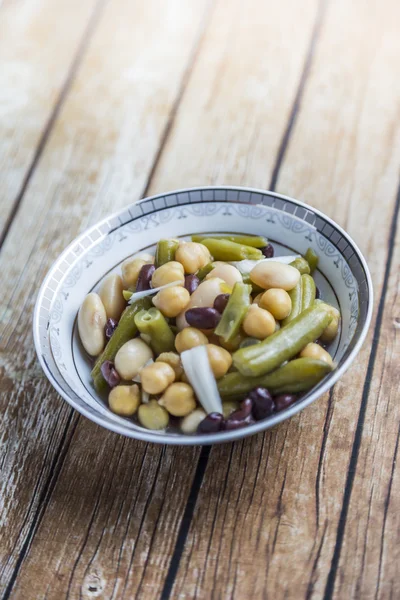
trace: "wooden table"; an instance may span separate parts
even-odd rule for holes
[[[31,599],[155,598],[220,599],[395,599],[400,597],[400,472],[396,468],[399,434],[400,307],[399,303],[400,3],[396,0],[246,0],[3,0],[0,10],[0,95],[1,375],[0,586],[2,598]],[[197,184],[239,184],[272,189],[300,198],[330,215],[354,237],[369,261],[376,294],[373,323],[359,358],[334,389],[305,411],[271,431],[234,444],[200,448],[159,447],[119,437],[78,415],[55,393],[39,368],[31,336],[32,310],[39,285],[55,257],[81,231],[111,211],[145,195]]]

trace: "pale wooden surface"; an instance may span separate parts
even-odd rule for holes
[[[264,0],[210,0],[87,1],[5,0],[0,6],[0,39],[1,299],[0,592],[3,598],[222,598],[387,599],[400,597],[398,442],[399,434],[399,259],[400,80],[398,76],[400,7],[397,1]],[[331,394],[272,431],[235,444],[203,449],[163,448],[124,439],[102,429],[72,411],[52,390],[38,367],[32,344],[31,317],[37,288],[55,257],[80,230],[141,195],[189,185],[213,183],[271,187],[299,198],[329,214],[357,240],[371,267],[376,297],[373,324],[359,358]]]

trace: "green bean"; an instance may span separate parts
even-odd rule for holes
[[[312,277],[306,273],[302,275],[300,280],[296,287],[288,292],[292,302],[292,308],[290,313],[282,322],[283,327],[288,324],[304,310],[309,307],[314,303],[316,291],[315,283]]]
[[[205,238],[201,243],[206,246],[215,259],[213,260],[224,261],[238,261],[247,259],[254,260],[263,259],[263,254],[259,249],[246,245],[241,244],[228,240],[212,238]]]
[[[216,335],[221,336],[225,343],[229,342],[238,334],[243,321],[250,305],[250,300],[251,286],[241,283],[236,283],[229,298],[227,306],[223,312],[222,317],[215,331]]]
[[[329,364],[315,359],[307,358],[299,358],[291,361],[272,372],[261,377],[245,377],[241,373],[237,372],[228,373],[217,382],[219,392],[222,398],[241,399],[254,388],[259,386],[267,388],[271,392],[275,394],[288,393],[297,393],[307,391],[315,385],[326,375],[333,369]]]
[[[314,280],[311,275],[303,274],[301,277],[301,309],[302,311],[308,308],[313,304],[315,300],[316,290],[316,286]]]
[[[287,317],[283,319],[281,323],[283,327],[290,323],[292,321],[301,313],[302,299],[302,284],[300,279],[296,286],[291,290],[288,293],[291,299],[292,306],[291,311]]]
[[[130,290],[122,290],[124,291],[122,293],[124,298],[127,302],[130,299],[134,292],[133,292]]]
[[[172,239],[163,239],[158,242],[156,250],[155,259],[155,267],[157,268],[168,262],[173,261],[175,257],[175,253],[179,245],[179,241]]]
[[[154,352],[158,355],[164,352],[174,351],[175,345],[174,346],[175,337],[165,318],[159,310],[153,307],[148,310],[143,310],[136,314],[135,319],[135,323],[141,334],[147,334],[150,338],[150,345]]]
[[[263,236],[239,235],[217,235],[214,239],[222,240],[226,240],[252,247],[257,248],[264,248],[268,243],[268,239]],[[192,242],[198,242],[202,243],[206,239],[211,239],[206,235],[192,235]]]
[[[261,343],[261,340],[251,337],[246,337],[240,344],[239,348],[244,348],[255,345]]]
[[[201,281],[212,271],[215,266],[212,262],[210,262],[200,269],[199,270],[196,274],[200,281]]]
[[[113,361],[118,351],[126,342],[135,337],[138,331],[135,321],[135,317],[139,311],[149,308],[151,305],[149,298],[142,298],[125,309],[113,334],[106,346],[103,352],[96,361],[91,374],[95,389],[99,392],[103,391],[107,388],[107,384],[102,375],[101,370],[101,366],[106,360]]]
[[[260,344],[239,350],[233,354],[233,364],[243,375],[256,377],[271,372],[285,361],[291,359],[309,343],[314,341],[320,336],[331,320],[332,316],[323,305],[315,305],[305,310],[288,324],[270,336]]]
[[[252,289],[252,292],[251,292],[254,297],[259,294],[266,291],[265,290],[265,289],[252,282],[250,278],[250,274],[249,273],[243,275],[243,283],[250,285]]]
[[[319,257],[315,251],[311,248],[308,248],[304,256],[305,260],[308,262],[310,269],[310,273],[313,274],[315,270],[318,266],[319,261]]]
[[[307,261],[303,257],[299,257],[294,260],[294,261],[290,263],[290,265],[298,270],[302,274],[309,274],[310,272],[310,267]]]

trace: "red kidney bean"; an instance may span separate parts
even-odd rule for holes
[[[106,323],[105,328],[105,335],[108,340],[111,338],[114,332],[117,327],[118,323],[116,320],[109,318]]]
[[[275,407],[273,399],[269,391],[266,388],[258,387],[250,392],[249,397],[253,402],[253,406],[252,413],[256,420],[261,420],[269,416],[273,413]]]
[[[136,292],[143,291],[147,290],[151,288],[151,279],[153,274],[155,270],[155,265],[147,264],[142,266],[141,270],[140,270],[136,286]]]
[[[186,275],[185,277],[185,281],[184,286],[190,294],[191,294],[196,290],[200,283],[200,281],[196,274],[192,274],[190,275]]]
[[[253,406],[253,401],[251,398],[247,398],[241,402],[240,407],[240,408],[230,414],[228,419],[235,420],[245,420],[251,415]]]
[[[230,297],[230,294],[220,294],[215,298],[214,303],[214,308],[221,314],[222,314],[226,307]]]
[[[207,415],[200,423],[197,429],[198,433],[214,433],[220,431],[222,427],[224,419],[222,414],[213,412]]]
[[[274,249],[272,245],[271,244],[267,244],[265,247],[261,248],[261,251],[265,258],[272,258],[274,255]]]
[[[190,309],[185,312],[185,316],[186,320],[190,326],[200,329],[214,329],[218,324],[221,318],[220,313],[216,309],[208,307],[199,307]]]
[[[101,366],[101,372],[103,377],[111,389],[116,386],[120,383],[120,377],[115,368],[113,362],[109,361],[104,361]]]
[[[232,419],[232,415],[225,421],[224,425],[224,429],[225,431],[229,431],[233,430],[240,429],[254,423],[254,420],[249,417],[250,418],[244,419]]]
[[[279,412],[290,406],[292,404],[297,400],[297,396],[293,394],[283,394],[278,396],[274,397],[275,410]]]

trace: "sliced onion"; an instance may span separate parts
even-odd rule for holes
[[[182,364],[187,378],[195,391],[196,395],[207,414],[214,412],[222,413],[222,405],[221,398],[219,394],[215,378],[210,365],[206,347],[202,345],[183,352],[181,355]]]
[[[235,266],[239,270],[242,275],[248,275],[255,266],[260,263],[273,261],[278,262],[285,264],[289,264],[301,255],[289,255],[285,256],[281,256],[263,259],[257,260],[252,260],[232,261],[228,264]]]
[[[132,304],[138,300],[147,296],[150,296],[155,294],[159,292],[160,290],[179,285],[180,286],[182,285],[182,281],[175,281],[159,287],[132,293],[132,294],[128,301],[128,304]]]

